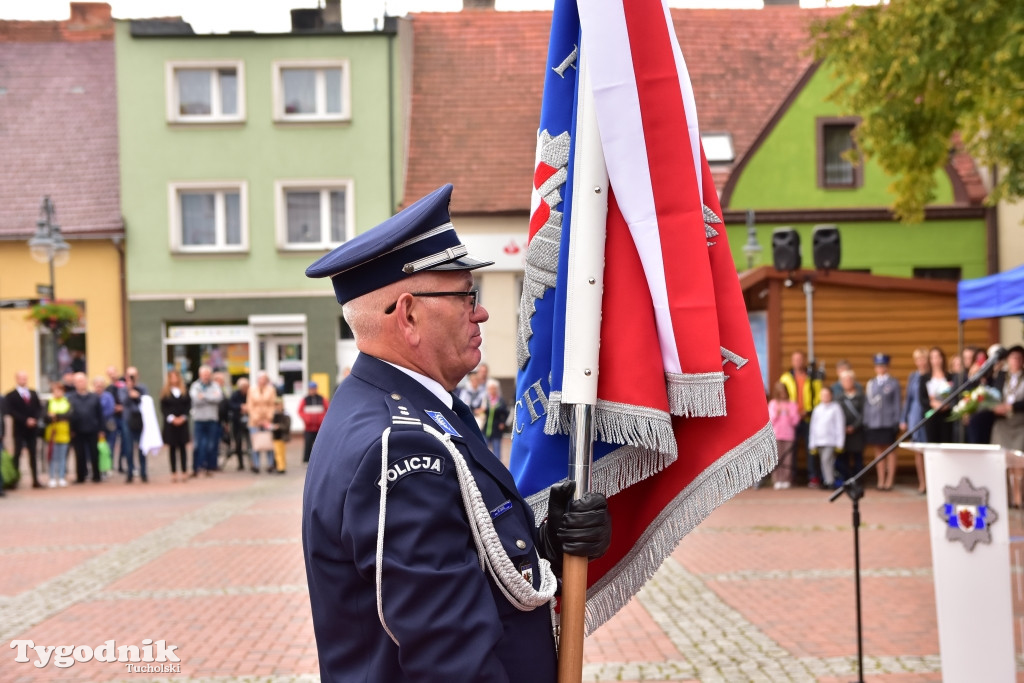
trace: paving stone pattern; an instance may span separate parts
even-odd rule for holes
[[[297,444],[292,444],[286,476],[231,470],[180,484],[170,484],[164,456],[151,461],[151,483],[126,485],[121,477],[62,489],[18,489],[0,501],[5,531],[0,541],[0,681],[48,681],[299,682],[319,680],[299,531],[303,469]],[[585,681],[847,681],[857,679],[852,544],[849,502],[830,503],[820,490],[746,491],[721,508],[681,543],[638,597],[585,642]],[[862,505],[861,533],[866,681],[941,681],[925,499],[906,485],[886,493],[870,490]],[[36,645],[141,645],[145,637],[177,646],[181,669],[172,673],[128,672],[124,664],[90,661],[63,668],[15,662],[11,641],[30,638]],[[1024,526],[1016,511],[1008,520],[1018,535]]]

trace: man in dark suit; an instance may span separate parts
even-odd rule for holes
[[[42,406],[37,392],[28,388],[26,371],[18,371],[15,376],[16,387],[4,397],[5,412],[11,416],[13,428],[13,450],[12,455],[16,467],[20,470],[20,457],[23,450],[27,450],[33,488],[42,488],[37,471],[37,447],[39,422],[42,412]]]
[[[103,430],[105,422],[101,402],[98,396],[89,390],[88,379],[84,373],[76,373],[73,377],[76,389],[68,398],[71,405],[70,427],[72,434],[72,441],[76,458],[76,484],[85,483],[91,471],[91,480],[95,483],[102,481],[99,469],[98,444],[98,435]]]
[[[470,270],[490,264],[470,258],[453,230],[447,209],[452,187],[448,184],[324,257],[306,270],[310,277],[330,277],[347,322],[353,330],[360,356],[334,396],[313,448],[305,483],[302,530],[306,569],[323,681],[555,682],[557,665],[549,609],[563,552],[596,558],[610,544],[610,522],[604,497],[591,492],[571,503],[572,484],[553,489],[546,522],[537,529],[531,508],[520,495],[509,472],[489,450],[469,408],[451,393],[461,379],[480,362],[480,326],[489,316],[478,302]]]

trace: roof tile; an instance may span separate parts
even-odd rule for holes
[[[504,12],[477,10],[451,13],[420,13],[412,15],[414,55],[409,149],[404,202],[409,203],[446,182],[454,182],[453,213],[523,212],[528,211],[551,12]],[[811,64],[807,27],[811,20],[836,10],[809,10],[791,6],[772,6],[757,10],[672,9],[672,17],[693,86],[702,131],[731,133],[737,161],[741,158]],[[732,166],[714,166],[716,185],[722,189]]]
[[[0,238],[33,234],[43,195],[49,195],[57,208],[57,220],[66,235],[124,231],[120,209],[117,116],[113,41],[108,38],[86,42],[4,42],[0,37],[0,145],[4,161],[0,168]],[[17,22],[42,24],[56,22]]]

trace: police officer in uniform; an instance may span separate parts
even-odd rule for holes
[[[323,681],[549,682],[556,681],[556,657],[549,605],[556,588],[562,553],[598,557],[610,544],[610,524],[605,497],[592,493],[572,502],[572,483],[553,488],[546,521],[539,528],[507,469],[489,451],[469,408],[451,393],[461,378],[480,362],[480,325],[489,317],[473,289],[471,270],[491,264],[469,257],[451,225],[448,209],[452,186],[446,185],[323,257],[306,270],[309,277],[330,277],[346,320],[354,332],[360,355],[332,400],[312,452],[304,489],[302,536],[315,633]]]
[[[890,358],[887,354],[878,353],[873,357],[876,376],[868,381],[865,391],[864,425],[865,451],[865,459],[873,460],[876,455],[894,442],[897,438],[901,414],[900,386],[898,381],[889,374]],[[887,456],[878,466],[878,480],[877,489],[882,490],[890,490],[893,486],[897,465],[897,457],[895,451]]]

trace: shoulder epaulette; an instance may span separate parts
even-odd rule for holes
[[[418,429],[422,430],[422,421],[418,418],[412,416],[407,400],[403,397],[396,393],[391,393],[386,396],[386,401],[391,415],[392,431],[407,429]]]

